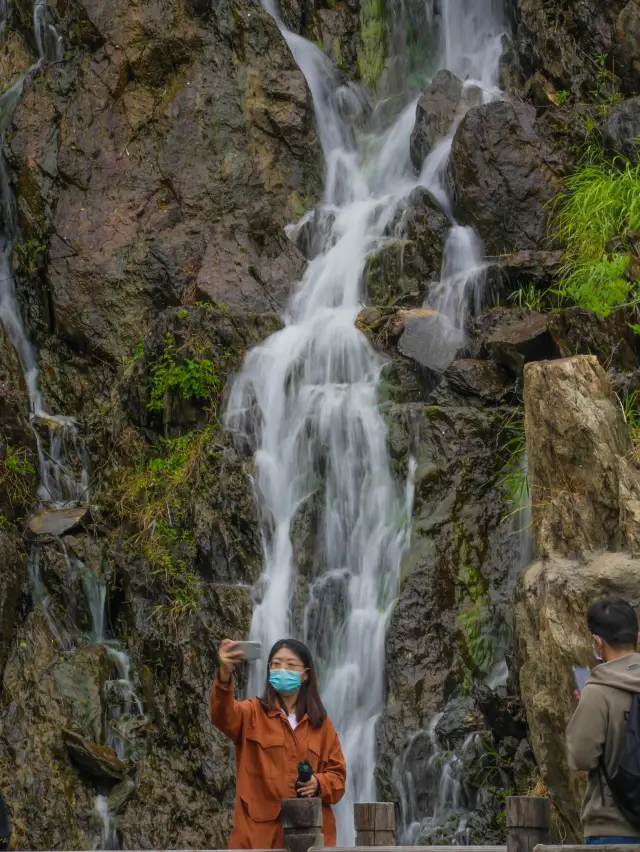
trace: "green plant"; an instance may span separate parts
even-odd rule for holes
[[[567,90],[560,90],[556,93],[555,100],[557,105],[561,106],[565,104],[569,100],[571,96],[571,92]]]
[[[148,458],[142,455],[133,470],[129,471],[119,483],[116,490],[116,511],[123,521],[134,526],[137,530],[126,540],[126,549],[130,558],[141,556],[149,568],[152,578],[163,578],[167,602],[158,607],[158,612],[168,612],[174,619],[197,607],[200,595],[200,582],[190,568],[194,553],[194,542],[188,530],[188,516],[189,496],[204,447],[212,438],[214,427],[209,425],[206,430],[193,432],[175,439],[161,441],[158,455]]]
[[[640,397],[637,391],[633,391],[628,393],[620,400],[624,416],[630,435],[634,450],[634,454],[636,459],[640,458]]]
[[[508,507],[507,516],[519,510],[528,503],[530,496],[529,482],[527,468],[525,463],[526,453],[526,438],[524,420],[522,416],[518,416],[514,413],[508,417],[499,435],[500,448],[499,455],[504,464],[497,481],[498,486]]]
[[[557,204],[552,217],[552,227],[566,246],[557,293],[561,298],[569,298],[576,304],[605,316],[617,307],[636,299],[637,282],[629,281],[625,275],[633,247],[627,245],[627,233],[640,227],[640,167],[619,158],[612,164],[596,159],[592,152],[592,160],[583,164],[566,182],[568,192]]]
[[[4,456],[0,461],[0,488],[4,488],[12,502],[25,504],[30,502],[32,498],[32,480],[36,473],[36,469],[30,459],[30,451],[25,447],[15,447],[8,441],[3,442]]]
[[[13,257],[16,270],[25,275],[31,275],[38,271],[40,263],[40,255],[44,254],[49,249],[46,241],[38,239],[31,239],[26,241],[18,242],[13,246]]]
[[[149,380],[150,396],[147,406],[150,411],[161,411],[165,408],[168,395],[175,390],[185,398],[206,399],[220,384],[220,378],[216,375],[212,361],[206,359],[198,360],[192,359],[178,360],[179,352],[170,333],[164,336],[164,349],[150,365],[150,376]]]
[[[607,53],[601,53],[591,60],[596,67],[595,80],[595,88],[591,92],[593,99],[597,101],[604,102],[607,106],[614,105],[622,100],[622,94],[619,87],[620,81],[618,77],[611,71],[607,67],[609,56]]]
[[[383,70],[385,59],[386,30],[385,23],[385,10],[386,0],[362,0],[360,7],[360,26],[361,48],[358,54],[358,67],[361,79],[370,86],[374,86]]]
[[[465,563],[456,578],[456,599],[458,611],[456,620],[458,628],[462,634],[466,651],[466,657],[473,670],[467,672],[463,685],[463,692],[468,692],[475,671],[488,672],[493,664],[495,653],[495,642],[491,628],[491,616],[487,594],[486,584],[478,569]]]

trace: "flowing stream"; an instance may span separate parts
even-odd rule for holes
[[[285,29],[274,0],[263,0],[263,6],[275,19],[310,87],[326,168],[325,193],[321,211],[309,215],[296,227],[314,220],[323,226],[314,237],[321,250],[309,263],[285,317],[285,328],[248,354],[230,397],[225,423],[253,448],[255,481],[263,529],[264,571],[258,586],[250,636],[269,648],[275,640],[295,633],[309,643],[317,659],[323,698],[340,735],[349,771],[347,795],[337,810],[340,846],[353,844],[352,802],[375,800],[375,725],[384,703],[385,631],[399,588],[401,556],[408,542],[413,498],[411,467],[407,483],[394,482],[387,453],[385,424],[378,407],[378,382],[383,362],[354,324],[364,297],[361,284],[367,254],[380,246],[397,221],[411,190],[421,185],[433,192],[453,224],[446,248],[440,285],[432,290],[427,306],[439,311],[434,329],[435,355],[441,361],[444,347],[450,360],[463,341],[462,326],[471,296],[480,303],[485,264],[482,244],[471,229],[459,227],[452,218],[445,177],[453,133],[437,145],[418,176],[409,159],[409,142],[415,119],[416,100],[406,91],[406,106],[388,128],[373,138],[362,130],[367,109],[367,95],[354,84],[344,82],[318,46]],[[500,95],[497,85],[502,23],[493,0],[442,0],[440,21],[441,65],[459,74],[483,102]],[[315,523],[316,548],[311,569],[301,576],[294,544],[297,527]],[[251,668],[249,694],[261,693],[265,676],[264,662]],[[436,20],[434,7],[424,20]]]

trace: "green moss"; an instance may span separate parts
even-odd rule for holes
[[[358,52],[358,68],[361,79],[370,86],[375,85],[384,67],[386,47],[385,0],[362,0],[360,7],[360,32],[361,46]]]
[[[141,455],[139,461],[121,480],[116,491],[116,509],[122,521],[135,527],[136,531],[127,538],[125,548],[130,560],[142,559],[149,571],[152,579],[161,580],[167,600],[156,609],[160,612],[167,612],[174,618],[196,609],[200,599],[200,580],[191,569],[196,545],[189,530],[189,498],[202,453],[213,437],[215,426],[211,425],[202,431],[195,431],[173,440],[162,440],[156,454],[150,458]]]

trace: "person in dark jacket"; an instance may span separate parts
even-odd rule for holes
[[[569,765],[574,770],[588,772],[588,786],[583,802],[581,815],[586,844],[640,844],[640,826],[630,824],[619,810],[607,785],[601,765],[603,759],[610,777],[615,774],[624,744],[627,717],[631,706],[632,694],[640,691],[640,655],[637,650],[640,637],[637,616],[632,607],[621,597],[611,596],[593,604],[588,611],[587,620],[589,630],[593,637],[595,655],[600,663],[591,672],[582,692],[577,709],[567,729],[567,745]]]

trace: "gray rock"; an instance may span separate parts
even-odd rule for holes
[[[640,97],[636,97],[627,100],[613,109],[600,129],[603,143],[611,152],[621,154],[633,162],[637,162],[640,148]]]
[[[122,780],[129,768],[129,764],[119,759],[113,749],[105,746],[101,746],[70,730],[63,730],[64,741],[71,758],[76,765],[95,780],[110,783]]]
[[[426,158],[438,141],[446,136],[452,128],[461,104],[463,92],[463,82],[448,70],[441,70],[434,78],[419,100],[416,110],[416,122],[411,136],[410,147],[411,158],[415,167],[420,170]]]
[[[483,240],[488,254],[496,255],[529,249],[540,249],[546,246],[549,203],[561,189],[565,165],[557,152],[536,130],[534,112],[502,101],[495,102],[469,110],[456,131],[452,149],[452,178],[455,189],[455,208],[461,223],[474,226]]]
[[[532,313],[523,319],[496,328],[488,337],[485,344],[487,353],[495,362],[508,370],[517,377],[522,377],[522,372],[525,364],[534,361],[557,357],[559,353],[548,328],[549,320],[547,315]]]
[[[563,8],[553,7],[541,0],[519,0],[513,4],[516,46],[523,68],[528,75],[539,71],[551,80],[558,89],[576,90],[586,94],[598,89],[598,67],[596,63],[584,61],[584,57],[607,56],[609,68],[622,78],[623,84],[630,92],[637,86],[637,71],[634,67],[633,39],[624,40],[625,31],[630,32],[635,0],[613,0],[609,3],[603,3],[599,0],[589,0]]]
[[[542,556],[553,553],[578,556],[600,550],[627,550],[633,553],[640,552],[640,474],[634,466],[631,440],[621,407],[603,370],[595,356],[580,356],[556,361],[544,361],[527,365],[525,372],[525,411],[530,485],[533,507],[532,524],[536,553]]]
[[[470,733],[484,729],[484,719],[477,707],[474,699],[470,697],[461,697],[448,702],[435,729],[436,736],[451,749],[459,748]]]
[[[61,536],[88,527],[93,521],[90,506],[79,506],[74,508],[52,509],[46,510],[33,516],[29,521],[29,529],[36,535],[42,536],[46,535]]]
[[[444,377],[455,391],[466,396],[474,396],[490,402],[498,402],[503,399],[508,390],[511,383],[508,374],[496,364],[491,362],[473,359],[463,359],[454,362],[445,370]]]

